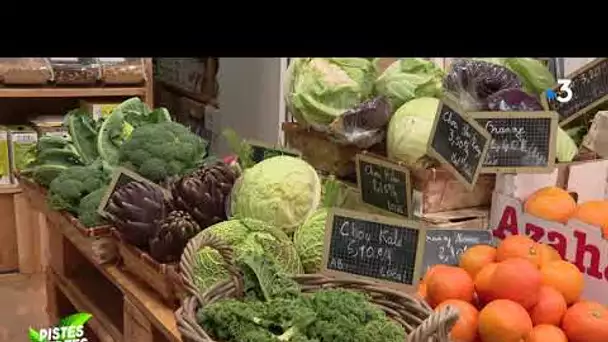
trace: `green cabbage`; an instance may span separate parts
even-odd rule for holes
[[[286,234],[272,226],[256,220],[244,218],[246,219],[235,219],[218,223],[204,230],[201,234],[210,234],[221,239],[232,247],[237,260],[245,256],[270,256],[274,258],[283,272],[290,274],[300,274],[303,270],[298,256],[292,242]],[[218,282],[228,280],[229,276],[218,251],[209,247],[203,247],[197,252],[193,268],[195,286],[203,293]]]
[[[328,208],[321,208],[316,211],[302,226],[297,229],[294,235],[294,242],[295,248],[298,253],[304,269],[305,273],[316,273],[321,271],[324,246],[324,242],[326,222],[328,212]]]
[[[321,195],[321,183],[316,171],[307,163],[301,159],[288,156],[277,156],[265,160],[244,171],[235,184],[231,196],[231,214],[235,217],[246,217],[256,219],[270,224],[277,227],[290,234],[312,214],[319,204]]]
[[[559,126],[557,130],[556,143],[556,159],[560,162],[571,162],[575,157],[578,153],[578,149],[576,144],[574,140],[569,136],[570,135]]]
[[[373,81],[376,75],[374,63],[370,60],[365,58],[294,58],[288,68],[285,83],[285,98],[288,109],[298,122],[304,124],[327,126],[346,111],[371,98],[373,89]]]
[[[419,166],[422,157],[426,156],[428,143],[439,104],[439,100],[435,98],[417,98],[406,103],[396,111],[391,120],[388,127],[387,138],[387,153],[390,158],[403,162],[406,166],[413,167]]]
[[[550,71],[542,62],[535,58],[505,58],[505,66],[517,74],[523,85],[524,90],[530,93],[538,95],[545,91],[556,84],[556,81],[553,75]]]
[[[387,97],[393,109],[397,109],[407,102],[415,98],[424,97],[440,97],[442,93],[442,84],[444,73],[434,62],[421,58],[403,58],[391,64],[375,82],[376,92],[380,95]]]

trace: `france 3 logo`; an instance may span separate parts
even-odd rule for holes
[[[566,103],[571,100],[573,96],[573,92],[570,86],[572,82],[570,79],[560,79],[556,81],[559,85],[559,89],[558,87],[557,90],[549,89],[545,92],[548,100],[555,100],[561,103]]]

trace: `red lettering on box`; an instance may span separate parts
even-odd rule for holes
[[[549,243],[549,245],[556,249],[562,258],[563,259],[567,258],[566,257],[566,253],[568,242],[567,237],[562,234],[558,232],[554,231],[550,231],[547,235],[547,239]]]
[[[573,234],[577,241],[576,251],[574,264],[578,267],[581,272],[584,272],[590,276],[598,279],[602,279],[602,274],[600,271],[600,251],[596,246],[587,244],[587,233],[575,230],[574,229]],[[585,255],[588,253],[590,256],[590,264],[588,268],[585,267]]]
[[[500,239],[505,239],[506,237],[505,231],[509,231],[513,235],[518,235],[518,231],[517,216],[515,208],[511,206],[505,206],[501,219],[497,228],[493,230],[493,235]]]
[[[543,238],[545,234],[545,230],[541,227],[531,223],[526,223],[525,230],[526,235],[528,236],[536,242],[538,242]]]

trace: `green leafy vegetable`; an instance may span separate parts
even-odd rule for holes
[[[314,211],[319,204],[321,192],[321,185],[319,177],[313,167],[301,159],[288,156],[277,156],[265,160],[244,171],[242,175],[235,184],[231,196],[231,212],[233,216],[254,218],[280,228],[288,234],[292,234]]]
[[[427,152],[427,147],[432,129],[433,124],[439,104],[439,100],[435,98],[418,98],[408,102],[398,109],[391,119],[388,127],[387,136],[387,152],[389,157],[402,162],[409,167],[424,167],[424,157]]]
[[[85,164],[89,164],[99,157],[96,144],[97,138],[97,131],[94,120],[91,115],[81,109],[76,109],[69,112],[66,115],[65,121],[73,144]]]
[[[287,107],[299,123],[324,126],[329,124],[346,111],[371,98],[373,89],[373,81],[376,76],[376,70],[373,62],[365,58],[295,58],[291,62],[287,72],[285,92]]]
[[[77,216],[80,222],[86,227],[94,227],[102,225],[106,222],[104,220],[97,212],[97,210],[105,193],[107,189],[106,187],[102,187],[90,193],[81,199],[77,211]]]
[[[136,128],[131,135],[130,139],[120,146],[118,163],[131,169],[146,178],[155,182],[162,182],[170,177],[184,175],[198,167],[206,155],[206,142],[183,125],[171,122],[149,124]]]
[[[407,102],[415,98],[424,97],[440,97],[442,93],[442,80],[444,73],[434,62],[420,58],[402,58],[390,65],[378,78],[375,83],[377,93],[388,98],[394,111]]]
[[[211,234],[222,239],[233,248],[237,259],[249,254],[266,256],[275,258],[279,269],[288,274],[295,274],[302,273],[302,267],[296,251],[291,241],[287,235],[275,227],[253,219],[244,218],[239,220],[230,220],[213,225],[205,230],[200,234]],[[223,265],[219,253],[215,250],[205,246],[197,252],[197,260],[194,266],[195,272],[195,283],[202,293],[219,281],[228,279],[228,274]]]

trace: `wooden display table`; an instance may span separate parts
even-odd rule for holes
[[[95,262],[92,251],[95,238],[86,237],[58,213],[41,207],[43,198],[41,193],[37,199],[32,192],[28,190],[28,196],[31,208],[47,218],[40,230],[48,230],[47,234],[48,251],[46,272],[47,278],[47,309],[51,322],[58,322],[63,317],[76,312],[88,312],[94,316],[87,324],[87,337],[89,341],[116,342],[161,342],[165,341],[176,342],[182,341],[177,329],[173,311],[165,305],[154,291],[113,264],[101,265]]]

